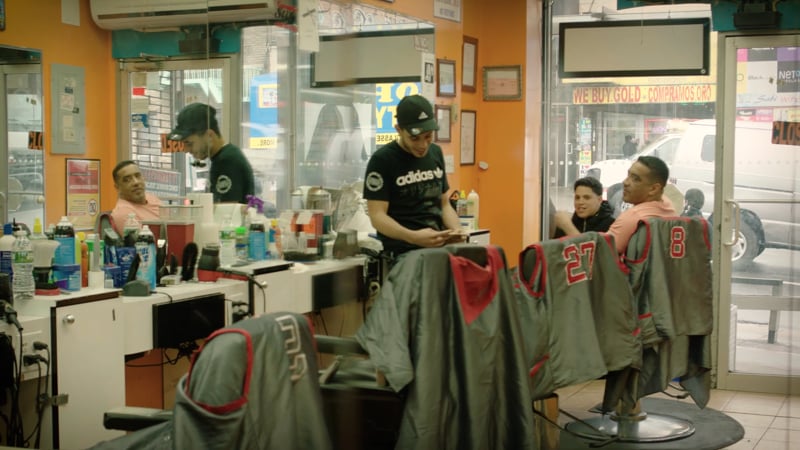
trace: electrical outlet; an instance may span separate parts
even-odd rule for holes
[[[22,342],[20,345],[20,333],[12,325],[1,330],[11,337],[12,347],[14,348],[17,364],[20,364],[20,355],[30,355],[37,354],[45,358],[51,359],[49,353],[43,350],[34,350],[33,343],[37,341],[50,345],[50,334],[48,320],[44,318],[21,318],[20,321],[23,327],[22,338]],[[23,362],[21,375],[22,381],[38,378],[40,373],[36,363],[25,367]],[[41,376],[45,376],[47,372],[47,368],[46,363],[41,362]]]
[[[23,331],[22,338],[22,345],[19,345],[19,334],[12,335],[12,345],[15,350],[18,363],[19,364],[20,355],[29,355],[38,354],[47,359],[47,352],[34,350],[33,345],[33,341],[42,341],[43,330],[35,330],[33,331]],[[24,381],[39,377],[39,369],[36,364],[25,366],[23,362],[22,369],[22,380]],[[46,375],[46,365],[42,362],[41,376]]]

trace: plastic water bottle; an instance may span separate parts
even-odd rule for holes
[[[54,264],[59,265],[71,265],[76,263],[76,259],[75,254],[76,250],[74,229],[67,216],[62,216],[61,219],[56,226],[54,232],[54,239],[59,242],[59,246],[56,250],[54,258]]]
[[[14,232],[15,240],[12,247],[12,263],[14,276],[12,282],[12,289],[14,302],[29,300],[33,300],[35,293],[35,284],[33,274],[34,260],[34,256],[32,244],[28,238],[26,231],[21,228]]]
[[[219,253],[220,261],[220,266],[225,266],[229,267],[236,263],[237,259],[236,254],[236,235],[235,226],[234,228],[230,222],[221,229],[219,233],[220,249]]]
[[[247,228],[241,226],[236,228],[235,232],[236,234],[236,255],[238,261],[247,261],[248,257],[248,243]]]
[[[136,278],[148,282],[152,291],[156,288],[156,251],[154,235],[150,230],[148,225],[144,225],[138,235],[135,245],[136,251],[140,258],[139,266],[136,274]]]
[[[3,235],[0,239],[0,273],[6,273],[9,277],[9,281],[12,281],[13,277],[12,262],[12,250],[15,239],[12,229],[12,223],[5,223],[3,229]]]
[[[129,213],[123,228],[123,235],[122,235],[125,247],[133,247],[137,241],[141,226],[137,218],[136,217],[135,213]]]

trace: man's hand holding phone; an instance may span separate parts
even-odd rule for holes
[[[448,244],[454,243],[465,242],[468,236],[467,232],[461,229],[456,229],[454,230],[449,230],[450,232],[448,238],[446,242]]]

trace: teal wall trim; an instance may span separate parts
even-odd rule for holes
[[[179,41],[183,40],[190,34],[198,34],[206,30],[206,26],[197,26],[195,27],[181,27],[185,31],[140,32],[133,30],[116,30],[112,32],[112,57],[117,59],[140,58],[142,54],[167,57],[182,56],[189,56],[179,51]],[[240,53],[241,41],[241,28],[233,25],[213,26],[212,31],[212,37],[220,40],[220,45],[218,53]]]
[[[733,22],[733,16],[740,4],[744,0],[696,0],[692,1],[678,0],[617,0],[617,9],[619,10],[650,5],[659,4],[700,3],[711,4],[712,20],[712,31],[733,31],[737,30]],[[781,17],[777,29],[784,30],[800,30],[800,0],[778,0],[775,2],[777,11],[781,13]]]

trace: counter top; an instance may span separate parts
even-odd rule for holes
[[[18,313],[33,316],[50,316],[50,307],[61,307],[109,299],[119,297],[122,289],[92,288],[84,288],[75,292],[63,291],[58,295],[35,295],[33,300],[25,301],[18,301],[14,303],[14,307]]]
[[[235,274],[250,275],[258,275],[290,269],[294,263],[294,262],[278,259],[271,260],[255,261],[245,265],[237,265],[229,267],[223,267],[221,270],[230,272]]]
[[[342,259],[323,259],[311,262],[306,262],[279,260],[270,260],[254,262],[250,264],[221,269],[234,274],[249,275],[256,276],[285,270],[289,270],[293,273],[323,273],[340,270],[357,265],[363,265],[365,260],[365,256],[355,256]]]

